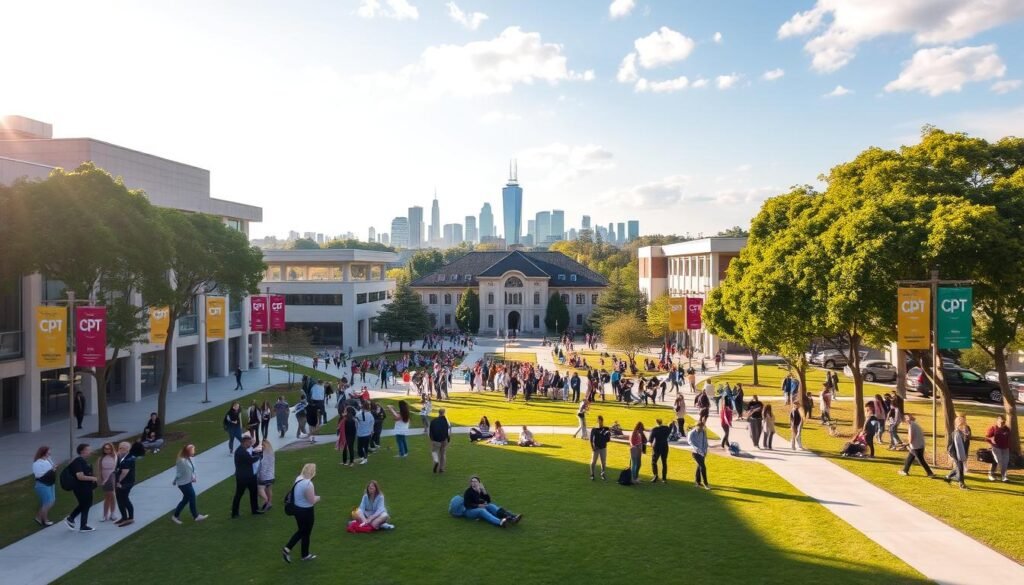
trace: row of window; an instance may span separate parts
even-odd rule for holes
[[[429,293],[426,300],[428,305],[439,305],[439,298],[444,302],[440,304],[448,305],[457,304],[461,301],[462,293],[446,293],[440,296],[436,293]],[[504,297],[505,305],[524,305],[524,297],[522,292],[505,292]],[[575,305],[585,305],[587,300],[585,293],[575,293]],[[535,292],[533,296],[533,305],[537,306],[541,305],[541,293]],[[495,293],[487,293],[487,305],[495,305]],[[562,301],[568,306],[570,303],[570,295],[563,292],[560,296]],[[596,306],[599,299],[599,293],[591,293],[591,304]]]
[[[669,258],[669,276],[693,276],[704,277],[706,272],[710,273],[710,256],[686,256],[673,258]]]
[[[343,305],[343,295],[339,294],[285,294],[286,304],[290,306],[307,306],[311,305],[322,306],[339,306]]]
[[[358,293],[356,296],[356,304],[364,304],[368,302],[376,302],[385,300],[391,297],[391,292],[383,289],[382,291],[378,291],[366,293]]]
[[[435,277],[437,282],[459,282],[461,280],[468,283],[472,280],[472,274],[466,274],[465,275],[453,274],[449,275],[445,274],[439,274]],[[506,287],[519,287],[523,286],[522,281],[516,277],[511,277],[505,284]],[[557,274],[557,281],[566,281],[568,276],[565,274]],[[576,282],[578,278],[576,274],[569,274],[568,280],[572,282]]]
[[[487,329],[495,329],[495,316],[491,314],[487,316]],[[533,315],[533,329],[539,329],[541,325],[541,319],[539,315]],[[584,326],[584,315],[581,313],[577,313],[575,319],[577,326]],[[445,325],[451,325],[451,314],[445,314],[444,319]]]
[[[270,282],[293,281],[344,281],[344,274],[341,266],[287,265],[274,264],[268,265],[263,281]],[[380,280],[382,275],[382,265],[367,265],[351,264],[349,268],[349,279],[355,281]]]

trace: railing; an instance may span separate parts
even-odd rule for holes
[[[241,311],[240,310],[236,311],[229,311],[229,329],[240,329],[242,320],[241,315]]]
[[[22,331],[8,331],[6,332],[0,332],[0,359],[7,359],[22,357]]]
[[[198,333],[198,316],[196,315],[179,317],[178,322],[178,333],[183,336],[188,335],[194,335]]]

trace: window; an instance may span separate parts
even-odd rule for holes
[[[455,301],[458,305],[461,301],[463,295],[461,294],[463,293],[457,293],[455,297]]]
[[[277,282],[281,281],[282,270],[280,265],[269,265],[265,273],[264,280],[270,282]]]
[[[507,288],[522,288],[523,284],[522,280],[514,276],[507,279],[504,286]]]
[[[309,266],[307,269],[307,280],[330,280],[330,271],[329,267],[319,266]]]
[[[465,273],[464,278],[466,282],[470,282],[472,279],[472,275],[470,274],[466,274]]]
[[[370,280],[380,280],[382,277],[382,267],[379,265],[373,265],[370,269]]]
[[[365,265],[350,265],[350,276],[351,280],[357,280],[364,281],[368,279],[368,267]]]
[[[577,276],[576,274],[572,274],[571,276],[570,274],[570,281],[574,282],[577,280]]]
[[[430,294],[429,295],[429,304],[434,305],[438,304],[438,297],[436,293],[432,293]]]
[[[533,328],[537,330],[540,326],[540,319],[539,315],[534,315],[533,318]]]
[[[519,292],[514,293],[510,292],[505,292],[505,305],[522,305],[523,293]]]
[[[285,294],[286,305],[293,306],[339,306],[343,305],[343,295],[339,294]]]
[[[595,293],[591,295],[591,304],[593,305],[597,305],[598,303],[599,298],[599,294]]]
[[[561,301],[567,305],[568,305],[570,299],[568,294],[564,293],[560,295]]]
[[[306,266],[288,266],[286,272],[288,281],[302,281],[306,280]]]
[[[576,325],[581,326],[583,325],[583,313],[582,315],[581,313],[576,315]]]
[[[488,303],[489,305],[493,305],[494,303],[494,293],[488,293]]]
[[[446,280],[446,275],[444,274],[441,274],[437,275],[437,281],[440,282],[445,282]]]
[[[444,297],[444,304],[447,305],[451,305],[452,303],[452,295],[449,293],[445,293],[443,299]]]
[[[561,281],[565,281],[566,279],[565,274],[559,274],[558,276],[558,280]]]
[[[586,295],[583,293],[577,293],[576,296],[576,304],[579,305],[584,305],[586,302]]]
[[[540,305],[541,303],[541,296],[539,292],[535,292],[534,295],[534,302],[533,300],[534,305]]]
[[[444,316],[444,325],[446,326],[450,326],[451,324],[451,314],[447,312]]]
[[[356,304],[365,304],[367,301],[367,293],[357,293],[356,298]]]
[[[492,314],[488,315],[487,322],[487,326],[490,330],[494,328],[494,315]]]

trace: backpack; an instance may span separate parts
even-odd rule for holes
[[[461,495],[456,495],[450,501],[448,510],[451,515],[455,517],[464,517],[466,509],[464,502],[464,497]]]
[[[294,516],[296,511],[296,506],[294,502],[294,493],[296,485],[302,480],[297,480],[293,485],[291,489],[287,492],[284,498],[284,511],[287,516]]]
[[[71,466],[69,465],[64,467],[59,476],[59,483],[61,488],[66,491],[73,491],[77,485],[78,481],[71,471]]]
[[[620,485],[628,486],[633,485],[631,469],[625,469],[620,472],[617,482]]]

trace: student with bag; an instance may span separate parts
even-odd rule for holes
[[[282,550],[283,560],[287,563],[291,563],[291,550],[294,545],[301,541],[302,560],[307,561],[312,560],[317,557],[309,551],[311,536],[315,518],[314,513],[314,506],[322,499],[315,493],[315,488],[312,481],[316,474],[316,464],[308,463],[303,466],[301,473],[296,479],[291,489],[286,496],[284,508],[286,514],[294,516],[297,524],[297,529]]]
[[[184,446],[178,455],[175,468],[175,477],[172,483],[182,492],[182,498],[177,505],[172,516],[172,522],[181,525],[180,514],[187,504],[195,522],[204,521],[209,516],[197,513],[196,496],[193,484],[197,481],[194,464],[192,459],[195,454],[195,445],[189,444]]]
[[[48,519],[48,514],[55,502],[55,486],[57,479],[56,468],[50,456],[50,448],[44,445],[38,448],[33,461],[32,469],[35,480],[34,489],[40,503],[35,519],[36,523],[43,527],[52,525],[54,523]]]
[[[88,519],[89,511],[93,503],[93,497],[92,493],[98,482],[98,478],[93,475],[93,469],[87,460],[93,451],[87,443],[81,443],[76,448],[77,456],[61,474],[61,488],[73,492],[77,501],[77,506],[65,520],[65,522],[70,530],[75,531],[75,518],[81,518],[78,530],[82,532],[91,532],[96,530],[88,525]]]

